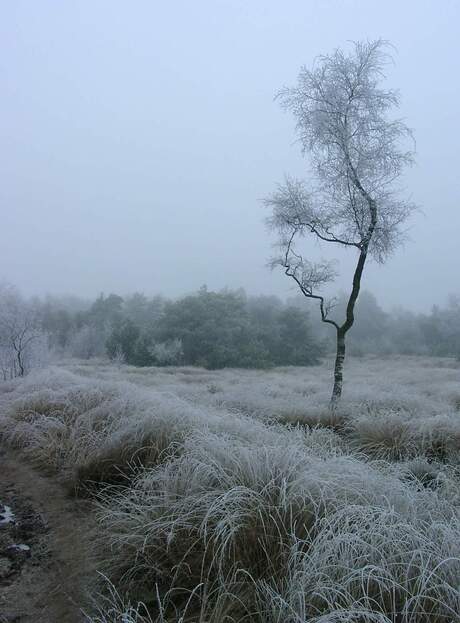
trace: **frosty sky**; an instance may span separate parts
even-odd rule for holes
[[[449,293],[460,293],[459,196],[459,45],[460,1],[283,0],[93,1],[2,1],[0,5],[0,211],[0,277],[18,285],[26,294],[67,293],[90,296],[113,291],[123,294],[137,290],[176,296],[206,284],[213,289],[243,286],[248,292],[290,295],[294,289],[287,278],[266,268],[273,241],[264,226],[265,209],[260,202],[287,173],[301,175],[307,170],[295,140],[293,117],[282,111],[272,96],[282,85],[294,85],[300,66],[350,40],[383,37],[396,45],[395,66],[388,69],[388,85],[402,90],[402,113],[417,138],[417,166],[405,177],[406,190],[424,211],[410,219],[410,240],[383,266],[368,266],[363,285],[375,293],[385,309],[397,304],[426,311],[437,301],[443,304]],[[350,283],[351,258],[342,261],[338,290]],[[320,257],[323,250],[313,245],[312,256]]]

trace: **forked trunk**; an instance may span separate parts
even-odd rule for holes
[[[334,384],[331,399],[331,408],[335,409],[342,395],[343,377],[343,367],[345,356],[345,332],[339,328],[337,331],[337,338],[336,355],[334,373]]]

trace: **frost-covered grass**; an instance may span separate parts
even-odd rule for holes
[[[344,398],[340,409],[332,415],[328,408],[331,385],[331,361],[309,368],[278,368],[272,371],[236,370],[209,371],[195,368],[138,368],[127,366],[118,368],[105,364],[97,367],[74,364],[68,367],[77,373],[112,381],[127,381],[140,387],[174,395],[199,408],[247,416],[262,421],[314,427],[328,427],[343,433],[356,449],[361,449],[375,458],[404,459],[422,454],[430,458],[455,461],[460,444],[460,363],[450,358],[396,357],[386,358],[368,357],[346,361]]]
[[[39,466],[56,474],[78,492],[93,495],[100,529],[94,545],[107,586],[92,622],[249,621],[263,623],[349,622],[436,623],[460,622],[460,461],[460,365],[453,361],[416,358],[371,359],[348,361],[345,396],[339,412],[331,416],[327,408],[330,385],[329,363],[313,368],[286,368],[268,371],[132,368],[70,362],[63,368],[46,370],[0,386],[0,432],[6,441],[17,446]]]

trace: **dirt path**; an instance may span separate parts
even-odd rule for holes
[[[80,623],[85,620],[81,610],[85,603],[85,581],[92,576],[90,559],[84,545],[88,540],[81,537],[92,528],[88,501],[71,498],[57,481],[42,475],[25,462],[21,455],[8,449],[0,447],[0,623]]]

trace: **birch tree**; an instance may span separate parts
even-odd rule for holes
[[[387,42],[378,40],[371,42],[356,42],[348,53],[338,49],[330,55],[318,57],[312,69],[302,68],[295,87],[283,89],[278,95],[283,107],[295,116],[297,133],[303,154],[309,158],[311,175],[308,181],[287,178],[266,201],[272,212],[268,222],[270,228],[277,232],[280,253],[273,261],[273,266],[281,266],[287,276],[293,279],[305,297],[318,301],[321,320],[336,330],[336,354],[331,404],[336,405],[342,394],[346,334],[354,324],[354,309],[359,293],[364,269],[368,256],[382,264],[401,241],[403,234],[401,226],[414,207],[410,202],[400,197],[397,181],[406,166],[413,162],[412,135],[405,123],[391,114],[399,104],[399,92],[382,88],[385,67],[390,59]],[[334,261],[311,261],[303,255],[301,244],[306,236],[315,238],[323,245],[340,246],[356,253],[356,262],[344,317],[341,321],[331,318],[331,304],[324,296],[324,286],[333,280],[337,274]]]

